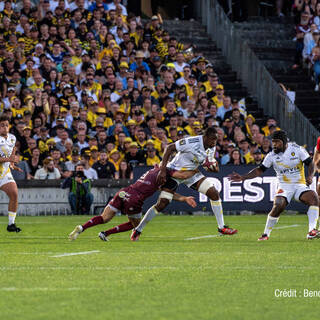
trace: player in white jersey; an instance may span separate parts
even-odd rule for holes
[[[268,168],[272,166],[276,172],[279,184],[277,193],[274,202],[273,207],[268,216],[264,232],[258,240],[268,240],[273,227],[278,222],[280,214],[290,202],[292,198],[309,206],[307,214],[309,221],[309,231],[306,238],[310,239],[319,238],[320,234],[316,227],[319,216],[319,201],[316,193],[309,188],[314,175],[314,164],[310,156],[304,148],[294,143],[288,143],[286,133],[281,130],[273,132],[272,141],[273,151],[267,154],[262,164],[245,175],[242,176],[237,173],[233,173],[228,177],[233,181],[243,181],[247,179],[252,179],[260,175]],[[305,180],[304,163],[308,168],[307,178]]]
[[[19,232],[22,230],[15,225],[15,220],[18,204],[18,191],[17,186],[13,178],[11,173],[11,169],[22,171],[14,164],[15,158],[15,146],[16,140],[15,136],[9,133],[9,119],[6,115],[1,115],[0,118],[0,189],[6,193],[9,198],[8,212],[8,216],[9,222],[7,227],[7,231],[12,232]]]
[[[204,176],[197,168],[204,163],[208,157],[213,157],[217,140],[217,133],[215,128],[207,128],[204,135],[196,136],[183,139],[169,145],[166,149],[160,166],[161,170],[158,176],[159,183],[162,187],[157,203],[149,209],[140,223],[133,231],[131,237],[131,241],[137,241],[143,229],[147,223],[155,217],[158,212],[160,212],[172,201],[174,192],[181,183],[207,196],[210,200],[212,209],[218,224],[218,232],[223,235],[232,235],[238,232],[237,230],[230,228],[224,224],[223,212],[219,195],[211,180]],[[190,172],[190,176],[185,179],[179,179],[178,175],[183,172]],[[175,151],[177,153],[174,158],[168,163],[170,157]],[[218,171],[217,164],[212,171]],[[169,168],[170,176],[166,175]]]

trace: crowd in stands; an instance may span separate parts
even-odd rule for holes
[[[294,40],[296,41],[296,49],[295,62],[293,69],[303,66],[308,67],[315,83],[314,91],[319,91],[320,77],[320,0],[295,0],[293,6],[293,12],[296,25],[296,36]]]
[[[133,168],[140,165],[151,166],[160,162],[165,148],[170,143],[185,137],[199,135],[205,127],[215,126],[218,131],[217,158],[221,165],[259,164],[265,154],[271,150],[270,134],[279,128],[275,119],[269,118],[264,127],[259,126],[252,115],[248,114],[244,103],[229,95],[214,68],[201,54],[190,55],[185,51],[190,45],[182,44],[165,29],[160,15],[155,15],[143,25],[141,19],[130,12],[119,1],[57,0],[42,0],[34,7],[29,0],[23,0],[20,4],[7,0],[0,3],[0,92],[1,96],[0,111],[11,119],[11,133],[17,137],[17,152],[23,172],[13,172],[16,179],[67,179],[73,175],[77,166],[81,164],[86,177],[93,180],[102,178],[121,179],[131,179]]]

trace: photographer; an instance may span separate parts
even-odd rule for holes
[[[71,207],[72,214],[89,214],[91,205],[93,202],[93,194],[89,191],[91,191],[91,180],[86,178],[84,174],[84,167],[81,165],[77,165],[74,172],[73,176],[68,178],[64,180],[61,187],[64,189],[67,188],[71,188],[68,197],[69,203]]]

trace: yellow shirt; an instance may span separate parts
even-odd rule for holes
[[[212,100],[215,104],[217,107],[218,108],[222,107],[223,105],[223,99],[221,100],[218,99],[217,95],[213,97]]]
[[[156,164],[159,164],[161,160],[160,159],[156,154],[153,158],[147,157],[146,162],[147,166],[152,166]]]

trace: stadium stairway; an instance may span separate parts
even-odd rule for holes
[[[275,80],[279,83],[284,84],[286,88],[296,92],[296,98],[295,103],[298,107],[315,127],[320,130],[320,94],[314,91],[314,84],[307,70],[301,69],[291,70],[294,63],[295,49],[295,42],[292,40],[295,35],[295,26],[292,18],[283,18],[271,17],[267,18],[259,17],[250,17],[248,21],[240,23],[234,23],[235,27],[241,31],[242,38],[248,41],[250,46],[269,71]]]
[[[239,99],[246,98],[246,106],[248,114],[252,114],[256,119],[256,123],[260,125],[264,124],[266,119],[262,109],[258,107],[257,99],[251,96],[246,88],[242,85],[241,80],[238,80],[237,73],[232,70],[229,64],[228,65],[220,49],[218,49],[215,42],[211,40],[203,26],[197,21],[164,20],[164,28],[169,31],[170,35],[176,37],[178,41],[187,44],[192,44],[196,46],[196,53],[204,56],[213,66],[215,71],[218,75],[221,82],[224,85],[226,94],[231,96],[234,99]]]

